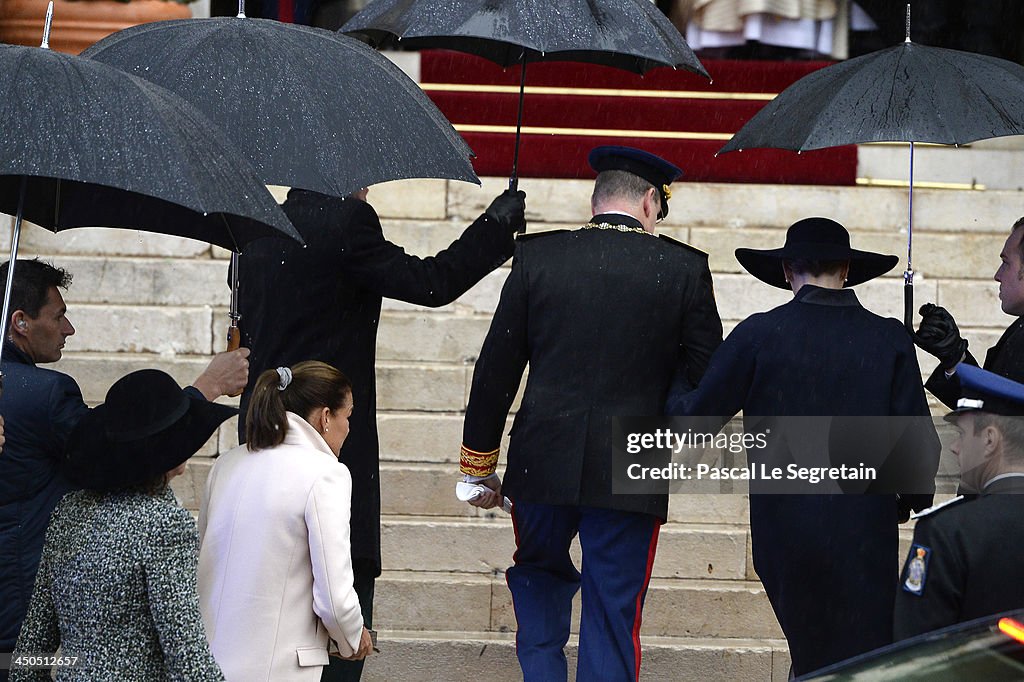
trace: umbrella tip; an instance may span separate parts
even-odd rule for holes
[[[42,40],[40,46],[42,48],[49,49],[49,38],[51,30],[52,21],[54,6],[53,0],[50,0],[48,4],[45,20]]]
[[[911,14],[911,4],[908,2],[906,5],[905,33],[905,42],[907,43],[911,42],[910,34]]]
[[[235,18],[246,18],[245,9],[245,0],[238,0],[238,13]]]

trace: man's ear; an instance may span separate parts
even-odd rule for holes
[[[1000,449],[1003,439],[1003,435],[999,429],[990,424],[984,428],[981,435],[985,450],[986,457],[991,456]]]
[[[15,310],[11,317],[11,329],[8,330],[10,335],[18,334],[23,335],[26,333],[28,326],[28,316],[21,310]]]
[[[643,204],[644,210],[646,215],[656,216],[658,212],[658,205],[655,196],[658,190],[652,187],[645,192]]]

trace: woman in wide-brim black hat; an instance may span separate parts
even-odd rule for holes
[[[85,489],[66,495],[51,516],[33,595],[17,644],[18,653],[54,652],[59,645],[64,656],[78,657],[73,672],[93,679],[198,680],[223,680],[223,676],[210,651],[200,614],[196,584],[199,536],[191,513],[179,506],[168,482],[184,470],[185,462],[237,411],[185,391],[168,375],[158,370],[141,370],[119,380],[109,389],[104,403],[87,413],[71,434],[65,462],[68,478]],[[37,671],[13,669],[10,680],[30,680]]]
[[[752,484],[749,502],[753,561],[790,647],[793,674],[800,675],[891,642],[897,573],[898,523],[913,509],[928,507],[940,446],[930,419],[914,345],[900,321],[866,311],[851,288],[884,274],[895,266],[898,258],[851,248],[848,230],[828,218],[808,218],[790,226],[784,247],[765,250],[737,249],[736,258],[751,274],[767,284],[795,292],[792,301],[742,321],[715,352],[696,390],[670,399],[669,414],[711,417],[720,425],[742,410],[747,433],[766,433],[766,447],[747,450],[751,462],[769,462],[789,475],[787,464],[837,466],[841,457],[884,465],[881,487],[895,480],[909,487],[895,490],[875,486],[876,482],[820,480],[820,485],[803,484],[798,495],[776,494],[775,482]],[[885,435],[866,428],[859,432],[844,426],[868,423],[860,417],[887,418],[869,424],[890,425],[889,416],[920,418],[900,421],[909,428],[894,448]],[[887,494],[862,494],[878,490]]]
[[[851,248],[849,233],[840,223],[827,218],[813,217],[798,221],[789,228],[784,247],[765,250],[742,248],[735,249],[736,258],[745,269],[763,282],[782,289],[793,289],[795,294],[803,284],[808,282],[828,288],[839,288],[856,286],[887,273],[897,265],[898,257]]]

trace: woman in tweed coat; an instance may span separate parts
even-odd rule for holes
[[[170,376],[156,370],[145,370],[127,375],[112,386],[104,403],[82,419],[71,438],[67,462],[69,474],[86,489],[68,494],[55,509],[48,528],[36,584],[13,658],[51,656],[60,645],[62,664],[57,667],[57,680],[113,680],[131,682],[224,680],[206,641],[198,604],[196,577],[199,540],[196,526],[189,512],[179,506],[166,483],[184,470],[185,462],[234,411],[182,390]],[[50,669],[13,667],[10,682],[50,680]]]

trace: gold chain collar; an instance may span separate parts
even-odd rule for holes
[[[652,236],[657,236],[641,228],[622,225],[614,225],[606,222],[598,223],[591,222],[582,226],[582,229],[590,229],[613,230],[624,232],[635,232]]]

